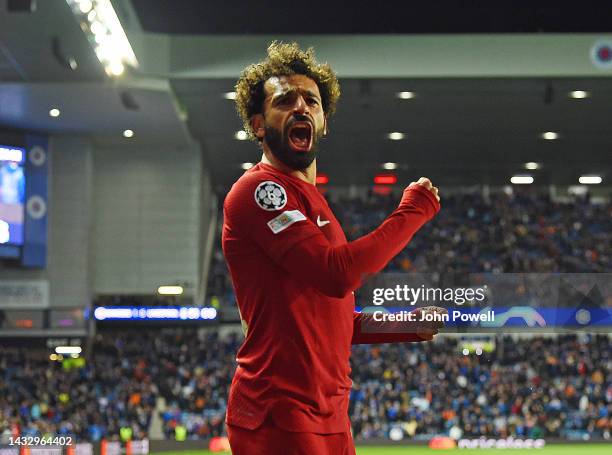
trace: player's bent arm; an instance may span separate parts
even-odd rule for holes
[[[399,327],[396,331],[384,326],[380,323],[375,322],[372,314],[355,312],[353,320],[353,334],[351,344],[365,344],[388,343],[411,342],[421,342],[426,340],[415,333],[410,333],[402,332]]]
[[[447,314],[447,310],[439,307],[426,307],[413,310],[415,317],[413,321],[393,321],[381,320],[371,313],[364,313],[354,312],[353,321],[353,329],[352,344],[394,343],[405,342],[414,342],[431,341],[438,332],[445,324],[439,320],[423,320],[419,313],[425,312],[443,314]]]
[[[313,223],[309,222],[320,235],[314,235],[306,240],[295,244],[280,258],[281,265],[290,273],[330,297],[342,298],[359,287],[364,277],[379,271],[395,256],[403,249],[417,231],[439,211],[439,203],[431,192],[419,185],[413,184],[405,190],[399,207],[374,231],[350,243],[336,247],[332,246]]]

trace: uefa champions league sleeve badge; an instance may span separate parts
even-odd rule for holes
[[[255,202],[263,209],[269,211],[275,211],[284,208],[287,202],[287,197],[285,189],[277,183],[272,181],[266,181],[259,184],[256,189],[254,194]]]

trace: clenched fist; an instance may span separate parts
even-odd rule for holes
[[[418,308],[412,311],[416,316],[416,322],[414,327],[414,331],[419,337],[425,341],[430,341],[434,339],[435,335],[437,335],[440,328],[444,327],[444,322],[445,318],[448,313],[448,309],[434,306],[429,306],[427,307]]]
[[[411,185],[415,184],[420,185],[424,187],[434,194],[439,203],[440,199],[440,198],[438,194],[438,188],[434,186],[433,185],[431,181],[427,178],[426,177],[422,177],[416,182],[411,182],[410,186]]]

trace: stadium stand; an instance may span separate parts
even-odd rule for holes
[[[498,192],[486,197],[479,191],[466,193],[460,192],[443,197],[443,210],[417,233],[407,247],[389,263],[384,272],[414,272],[438,274],[451,273],[498,272],[559,272],[570,273],[611,271],[612,267],[612,203],[594,203],[587,197],[574,197],[561,201],[553,201],[548,193],[540,191],[515,191],[511,193]],[[399,197],[393,194],[381,195],[371,191],[363,197],[334,196],[327,193],[328,200],[348,239],[353,240],[369,232],[379,225],[396,207]],[[209,302],[233,305],[235,299],[229,275],[219,243],[211,261],[207,293]],[[221,215],[218,230],[219,237],[222,223]]]
[[[612,407],[612,342],[608,335],[562,335],[551,337],[535,336],[527,338],[498,337],[495,351],[478,356],[462,356],[457,338],[445,338],[426,344],[356,346],[353,350],[353,389],[349,410],[355,436],[359,440],[386,438],[395,426],[411,439],[436,435],[509,437],[610,438]],[[98,332],[82,364],[71,358],[50,362],[47,351],[7,346],[0,353],[0,437],[5,440],[12,435],[74,435],[78,439],[95,441],[127,434],[140,438],[148,436],[156,416],[161,418],[161,433],[167,438],[207,438],[223,434],[227,393],[235,366],[235,354],[242,340],[238,334],[224,336],[192,327],[131,331]],[[444,209],[389,266],[386,271],[445,273],[490,271],[603,272],[611,270],[612,205],[578,198],[567,202],[552,201],[546,194],[532,192],[521,194],[455,194],[444,198]],[[329,198],[331,204],[350,240],[363,235],[379,223],[394,208],[396,197],[371,193],[364,198]],[[233,305],[231,285],[220,249],[213,255],[209,280],[209,302]],[[106,304],[139,303],[132,296],[126,301],[119,297],[102,301]]]
[[[354,383],[349,410],[356,439],[387,438],[392,427],[400,427],[409,438],[439,435],[507,437],[552,437],[576,439],[610,438],[612,407],[612,343],[608,335],[565,335],[556,337],[500,338],[496,351],[488,354],[461,356],[457,339],[446,338],[427,344],[367,345],[354,347],[352,361]],[[198,334],[196,328],[131,333],[104,333],[96,338],[91,359],[81,367],[50,361],[42,352],[37,357],[23,350],[4,351],[0,357],[0,433],[4,439],[19,430],[22,435],[41,436],[49,434],[74,435],[80,440],[116,439],[121,427],[129,426],[136,438],[148,435],[157,400],[162,399],[165,406],[161,413],[165,438],[174,438],[177,426],[184,426],[188,438],[207,438],[223,434],[227,391],[233,374],[235,353],[241,339],[235,335],[221,337],[216,333]]]

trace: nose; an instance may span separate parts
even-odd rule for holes
[[[303,96],[299,95],[301,96],[297,96],[293,111],[298,114],[307,115],[309,114],[309,108],[307,103]]]

